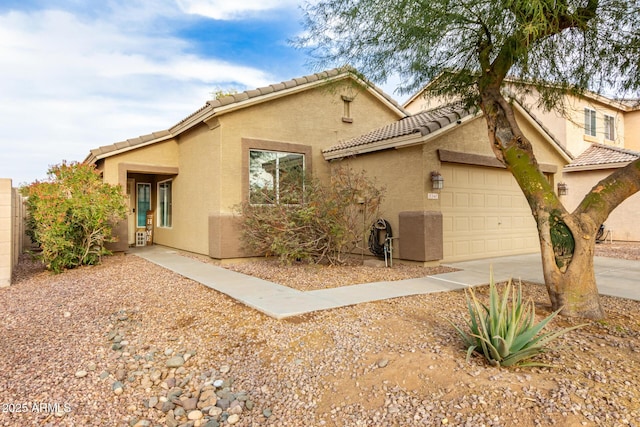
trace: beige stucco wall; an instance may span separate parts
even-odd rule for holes
[[[640,228],[635,221],[640,211],[640,193],[636,193],[621,204],[610,214],[609,218],[605,221],[605,225],[608,230],[612,230],[614,240],[629,241],[640,241]],[[599,181],[615,171],[615,169],[609,169],[605,170],[600,170],[568,172],[563,173],[563,179],[567,183],[569,190],[569,194],[565,196],[561,196],[561,200],[568,210],[572,211],[576,208],[583,198]]]
[[[535,116],[537,120],[544,124],[544,126],[562,145],[566,147],[568,138],[567,134],[568,128],[566,118],[559,112],[555,110],[547,111],[537,106],[539,99],[539,95],[534,90],[531,93],[523,95],[522,105]],[[580,123],[584,124],[584,117]]]
[[[12,183],[11,179],[0,179],[0,287],[9,286],[11,282],[13,269],[18,262],[20,253],[22,252],[24,240],[24,206],[20,195],[18,189],[12,187]]]
[[[624,148],[636,151],[640,151],[640,110],[636,110],[625,114],[625,144]]]
[[[424,195],[426,183],[426,176],[429,172],[425,166],[424,151],[424,146],[420,145],[399,150],[391,149],[358,156],[343,160],[333,161],[332,166],[337,167],[342,166],[351,168],[356,172],[365,171],[369,177],[373,179],[377,186],[385,189],[383,201],[380,210],[380,216],[388,221],[391,225],[394,236],[399,237],[399,213],[405,211],[415,211],[434,210],[438,209],[436,201],[425,199]],[[393,242],[397,257],[402,252],[402,238]],[[366,242],[362,242],[366,249]],[[364,252],[369,255],[368,250]]]
[[[179,174],[172,179],[172,209],[173,219],[171,228],[155,228],[155,235],[154,242],[160,244],[202,254],[208,254],[208,215],[218,209],[221,184],[220,173],[221,168],[220,151],[220,128],[211,129],[203,124],[181,136],[177,145],[177,151]],[[157,196],[151,201],[157,212]],[[157,194],[157,184],[153,194]]]
[[[12,247],[13,233],[12,187],[12,183],[10,179],[0,179],[0,286],[10,286],[13,267],[13,251]]]
[[[453,101],[452,99],[446,97],[434,96],[425,97],[424,95],[418,95],[408,101],[404,106],[405,110],[413,114],[419,113],[419,112],[433,109],[440,106],[445,105]]]
[[[480,116],[454,128],[449,132],[422,144],[404,148],[387,150],[364,154],[334,162],[335,165],[348,165],[357,171],[364,170],[380,184],[386,187],[385,198],[381,207],[381,216],[390,222],[394,231],[399,229],[399,220],[401,212],[426,212],[430,214],[442,211],[442,198],[430,199],[428,193],[435,193],[440,197],[439,190],[432,190],[430,175],[431,171],[442,172],[443,166],[437,153],[441,149],[495,158],[489,143],[486,123],[484,117]],[[539,132],[517,112],[516,116],[523,131],[533,144],[535,153],[539,163],[547,165],[556,165],[556,176],[560,175],[562,168],[567,162],[543,135]],[[400,238],[394,242],[394,249],[401,258],[403,253],[403,236],[398,236],[397,231],[395,235]],[[552,181],[558,178],[553,174],[549,174]]]

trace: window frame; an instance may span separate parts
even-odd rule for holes
[[[157,227],[162,228],[168,229],[172,228],[172,220],[173,216],[172,212],[173,194],[173,179],[166,179],[168,180],[159,181],[157,184]],[[168,185],[169,190],[168,205],[168,226],[165,216],[165,210],[163,210],[163,201],[166,195],[166,190],[161,192],[161,186]]]
[[[615,141],[616,136],[615,121],[615,116],[608,114],[604,114],[604,139],[610,141]]]
[[[302,160],[301,189],[300,187],[301,197],[304,193],[305,183],[304,177],[306,172],[306,157],[304,153],[290,152],[274,150],[258,149],[251,148],[248,150],[249,160],[249,203],[252,205],[263,205],[267,206],[280,204],[281,198],[281,193],[280,195],[282,179],[281,178],[282,169],[280,165],[281,160],[289,156],[300,156]],[[275,194],[275,203],[254,203],[251,199],[252,194],[251,189],[252,182],[251,181],[251,154],[255,152],[266,153],[275,155],[273,161],[274,161],[273,190]],[[298,203],[287,203],[293,205]]]
[[[243,137],[241,138],[242,148],[242,166],[241,170],[242,176],[240,177],[242,184],[241,201],[246,202],[250,202],[250,157],[249,150],[257,150],[281,152],[295,154],[302,154],[304,158],[303,162],[304,166],[304,174],[307,176],[313,176],[313,148],[309,145],[294,143]],[[263,206],[273,206],[270,203]]]
[[[588,107],[584,107],[584,133],[586,136],[597,137],[597,115],[596,110]]]

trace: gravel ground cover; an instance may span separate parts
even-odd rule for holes
[[[274,320],[207,288],[132,255],[109,256],[101,266],[83,268],[55,275],[45,272],[40,264],[23,256],[12,287],[0,289],[0,405],[0,426],[214,426],[219,425],[264,426],[512,426],[640,426],[640,302],[602,297],[608,317],[564,336],[557,341],[558,348],[539,359],[556,367],[504,369],[487,366],[480,357],[465,361],[465,350],[447,318],[460,325],[466,320],[464,292],[451,292],[401,298],[315,313],[283,321]],[[598,245],[599,254],[640,260],[640,245]],[[527,284],[524,292],[535,301],[540,317],[548,314],[548,300],[543,285]],[[317,285],[306,268],[293,268],[289,273],[312,288]],[[579,320],[559,318],[552,322],[552,329],[577,324]],[[363,270],[354,274],[359,281],[370,274]],[[315,272],[321,282],[326,274]]]

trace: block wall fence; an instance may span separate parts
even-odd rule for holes
[[[25,242],[25,209],[22,197],[17,188],[13,188],[11,179],[6,179],[0,178],[0,287],[8,286],[11,284],[13,269],[17,263]]]

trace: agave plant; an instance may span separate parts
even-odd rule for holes
[[[529,360],[550,350],[546,345],[553,340],[567,332],[585,325],[579,325],[538,335],[545,326],[558,314],[560,310],[554,312],[538,323],[535,323],[535,306],[532,300],[523,303],[522,294],[522,285],[520,281],[516,290],[510,279],[501,297],[491,274],[488,307],[479,301],[471,287],[466,292],[467,304],[470,317],[468,324],[471,333],[465,332],[450,321],[461,336],[468,348],[467,355],[467,362],[474,351],[480,353],[494,366],[550,366],[542,363]]]

